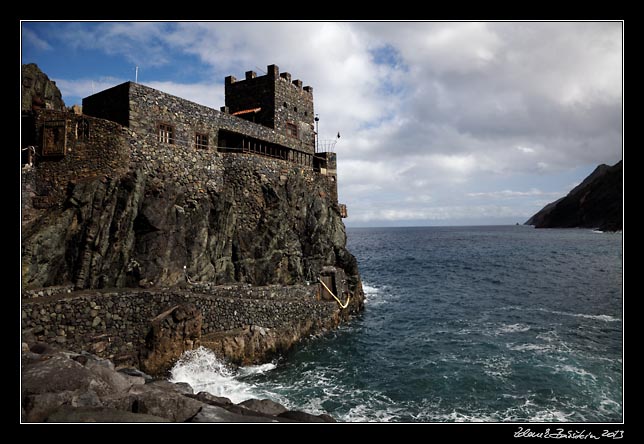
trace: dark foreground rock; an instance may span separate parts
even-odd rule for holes
[[[39,343],[23,343],[21,392],[22,422],[81,422],[104,423],[126,422],[130,423],[187,422],[336,422],[330,415],[312,415],[304,412],[292,411],[274,401],[251,399],[238,404],[232,403],[228,398],[218,397],[205,392],[194,394],[191,387],[184,383],[175,384],[164,380],[153,380],[146,374],[135,369],[116,370],[112,362],[85,352],[79,353],[56,349]]]
[[[617,231],[622,229],[623,172],[622,161],[612,166],[604,165],[598,166],[581,184],[576,187],[566,196],[547,205],[524,223],[527,225],[533,225],[537,228],[596,228],[603,231]]]

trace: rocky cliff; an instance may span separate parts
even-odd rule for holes
[[[224,155],[222,173],[225,184],[204,191],[200,199],[189,198],[184,187],[158,179],[154,172],[136,168],[119,177],[101,177],[68,184],[68,193],[57,203],[23,224],[23,284],[26,288],[73,284],[78,288],[133,287],[169,287],[192,282],[232,283],[241,282],[256,285],[301,283],[315,280],[324,266],[331,265],[345,269],[351,289],[357,289],[359,278],[356,260],[345,248],[346,235],[337,204],[329,197],[323,182],[312,173],[305,175],[301,169],[282,164],[271,178],[253,168],[260,163],[251,156]]]
[[[44,108],[62,111],[65,107],[62,95],[55,82],[49,79],[47,75],[41,71],[39,67],[35,64],[23,64],[21,69],[22,79],[22,111],[30,111]]]
[[[549,204],[524,223],[528,225],[533,225],[537,228],[570,228],[574,227],[587,228],[595,228],[605,231],[616,231],[622,229],[623,221],[622,217],[623,209],[622,205],[623,197],[623,173],[622,160],[612,166],[604,165],[598,166],[585,180],[571,191],[568,195]]]

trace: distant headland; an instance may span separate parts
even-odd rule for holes
[[[528,225],[533,225],[537,228],[591,228],[603,231],[618,231],[623,229],[623,168],[621,160],[612,166],[601,164],[580,184],[563,197],[547,205],[524,223]]]

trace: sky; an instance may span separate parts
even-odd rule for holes
[[[83,97],[134,78],[137,65],[139,83],[218,109],[224,104],[224,76],[233,75],[240,79],[251,69],[262,75],[271,63],[314,88],[315,111],[319,116],[320,140],[337,140],[339,200],[348,206],[347,226],[413,226],[521,224],[548,203],[563,196],[602,163],[613,165],[623,157],[623,22],[21,22],[21,63],[36,63],[60,87],[66,105],[81,104]]]

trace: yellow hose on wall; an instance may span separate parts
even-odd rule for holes
[[[340,299],[333,294],[333,293],[320,278],[318,278],[318,282],[320,282],[324,287],[338,303],[341,308],[341,309],[345,309],[347,307],[350,300],[350,294],[347,298],[346,302],[343,304]]]

